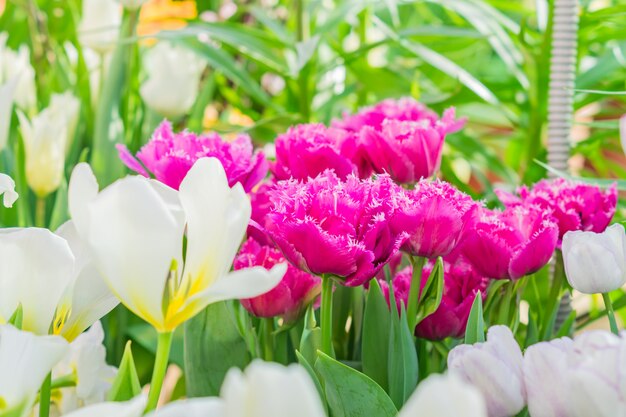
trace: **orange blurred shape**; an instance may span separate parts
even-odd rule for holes
[[[184,0],[180,1],[168,0],[150,0],[142,6],[137,32],[139,36],[148,36],[153,35],[163,30],[174,30],[179,29],[187,25],[187,21],[197,17],[196,1],[190,0]]]

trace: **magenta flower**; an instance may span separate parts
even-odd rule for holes
[[[455,119],[455,113],[453,108],[446,110],[440,121],[436,114],[421,104],[411,99],[406,98],[397,101],[386,100],[373,107],[366,108],[353,116],[345,116],[343,121],[335,121],[334,125],[347,131],[357,138],[358,152],[352,152],[352,157],[357,159],[361,177],[367,177],[372,171],[378,173],[387,173],[399,183],[413,183],[423,178],[432,176],[439,168],[445,135],[460,129],[464,123]]]
[[[566,232],[578,230],[600,233],[604,231],[615,214],[617,202],[617,190],[615,184],[605,191],[596,186],[558,178],[553,180],[543,180],[535,184],[530,191],[526,186],[518,189],[519,197],[499,191],[498,195],[506,206],[514,206],[520,204],[532,204],[552,211],[552,215],[559,227],[559,244]]]
[[[191,132],[185,131],[175,134],[169,121],[164,121],[155,131],[150,141],[137,153],[136,158],[122,145],[117,145],[120,157],[124,164],[134,171],[149,178],[149,172],[159,181],[177,190],[189,170],[197,160],[203,157],[215,157],[221,162],[227,175],[230,186],[240,182],[247,193],[261,180],[266,176],[268,169],[268,164],[262,152],[254,152],[252,143],[248,135],[241,135],[231,142],[225,141],[216,132],[205,135],[197,135]]]
[[[315,177],[327,169],[332,169],[342,181],[350,174],[356,174],[358,170],[352,159],[356,150],[355,145],[347,140],[348,136],[343,130],[327,127],[321,124],[300,124],[292,127],[285,133],[278,136],[275,142],[276,152],[276,161],[271,168],[273,174],[279,180],[291,179],[304,180]]]
[[[480,274],[493,279],[516,279],[537,271],[549,261],[556,247],[558,236],[558,225],[552,220],[551,213],[536,206],[526,205],[518,205],[502,211],[481,209],[472,227],[468,229],[461,245],[461,250],[463,254],[473,265]]]
[[[430,258],[448,255],[460,241],[463,232],[478,208],[478,204],[469,196],[463,193],[448,183],[441,181],[422,180],[417,184],[415,189],[405,192],[403,198],[397,198],[399,208],[390,220],[389,224],[392,229],[398,231],[403,230],[409,233],[410,237],[402,246],[402,250],[412,255]]]
[[[305,183],[294,180],[280,181],[269,194],[274,206],[267,224],[268,233],[289,261],[304,271],[317,275],[327,274],[341,278],[346,286],[358,286],[372,279],[398,250],[408,235],[403,231],[395,231],[388,227],[388,219],[394,215],[395,208],[394,199],[404,191],[387,176],[383,175],[376,179],[360,180],[351,174],[343,183],[335,173],[329,170]]]
[[[437,310],[418,324],[416,328],[416,336],[432,340],[440,340],[450,337],[459,338],[464,335],[470,311],[477,292],[481,291],[484,300],[489,280],[481,275],[465,260],[459,259],[454,264],[444,261],[444,289],[441,303]],[[412,269],[410,265],[401,271],[393,278],[392,283],[397,301],[398,311],[400,311],[401,302],[406,306],[408,302],[409,290],[412,277]],[[422,290],[435,264],[430,261],[424,268],[422,276]],[[389,303],[388,286],[384,281],[381,285]]]
[[[319,294],[321,290],[321,280],[317,277],[302,271],[290,264],[287,271],[279,284],[273,289],[265,294],[249,299],[240,300],[243,307],[257,317],[272,317],[281,316],[288,322],[294,322],[299,318],[306,308]],[[256,266],[261,266],[269,270],[274,266],[286,261],[282,254],[272,246],[262,245],[250,237],[242,246],[234,262],[234,270],[250,268]]]

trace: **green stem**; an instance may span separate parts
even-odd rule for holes
[[[50,372],[43,383],[40,391],[39,412],[39,417],[48,417],[50,411],[51,393],[51,389],[52,377]]]
[[[304,122],[308,122],[310,119],[310,105],[308,75],[309,71],[308,64],[301,68],[297,77],[299,90],[299,98],[300,112]],[[297,42],[303,42],[308,38],[307,21],[305,6],[305,0],[296,0],[295,4],[296,10],[296,16]]]
[[[612,302],[608,293],[602,293],[603,300],[606,307],[607,312],[607,316],[609,320],[611,330],[614,334],[619,335],[619,330],[617,324],[613,307]]]
[[[51,381],[51,389],[56,389],[68,387],[75,387],[77,382],[75,373],[73,373],[55,379]]]
[[[412,277],[409,292],[407,310],[407,315],[409,327],[412,335],[414,331],[417,323],[417,314],[420,301],[420,291],[422,283],[422,276],[423,268],[427,260],[426,258],[415,256],[410,256],[410,260],[412,265]]]
[[[35,224],[38,227],[42,227],[42,228],[46,226],[46,198],[38,197],[36,201]]]
[[[156,356],[151,382],[146,412],[156,409],[160,395],[165,375],[167,369],[173,334],[172,332],[158,333],[158,340]]]
[[[321,311],[322,350],[322,352],[330,356],[332,355],[332,307],[333,283],[332,279],[326,275],[322,275],[322,288]]]
[[[264,334],[263,336],[264,342],[263,347],[264,345],[264,359],[267,361],[273,361],[274,357],[274,337],[273,333],[274,329],[274,318],[264,318],[263,321]]]

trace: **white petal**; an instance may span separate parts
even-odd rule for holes
[[[11,208],[19,196],[15,191],[15,183],[13,179],[7,175],[0,173],[0,195],[3,195],[3,205],[8,208]]]
[[[1,325],[0,330],[0,386],[0,396],[9,406],[14,406],[24,401],[31,401],[38,391],[44,379],[54,366],[67,353],[68,345],[65,340],[57,336],[37,336],[28,332],[18,330],[9,325]]]
[[[452,374],[445,375],[433,374],[420,384],[417,389],[406,402],[398,417],[428,416],[433,417],[456,417],[460,416],[471,417],[488,417],[485,402],[480,391]]]
[[[76,258],[75,279],[74,287],[71,296],[71,314],[62,329],[61,333],[67,340],[72,341],[86,329],[109,312],[120,302],[107,285],[92,259],[89,249],[79,236],[77,231],[72,221],[68,221],[59,228],[56,233],[66,239]]]
[[[142,177],[136,176],[122,179],[103,190],[89,206],[89,235],[87,240],[94,253],[97,265],[112,290],[128,308],[160,330],[164,330],[163,297],[166,282],[172,262],[176,261],[181,265],[184,224],[178,213],[174,213],[158,192],[154,189],[150,181]]]
[[[106,402],[86,407],[65,415],[64,417],[141,417],[146,405],[146,399],[143,395],[126,402]]]
[[[80,163],[74,167],[70,180],[68,191],[68,201],[69,211],[76,228],[79,234],[84,239],[88,236],[89,218],[89,213],[88,206],[98,195],[99,186],[96,178],[89,164],[85,163]]]
[[[23,310],[23,329],[32,331],[38,334],[47,334],[59,303],[73,281],[74,256],[65,240],[46,229],[32,228],[25,229],[12,229],[0,234],[0,319],[8,320],[21,303]]]
[[[145,417],[226,417],[223,401],[218,398],[194,398],[196,399],[191,399],[173,402],[164,406],[156,411],[147,414]]]
[[[187,219],[187,234],[188,240],[185,265],[185,275],[192,279],[196,288],[205,289],[230,270],[234,258],[244,236],[251,215],[251,204],[241,186],[229,187],[225,172],[220,162],[214,158],[202,158],[196,162],[180,185],[179,197]]]

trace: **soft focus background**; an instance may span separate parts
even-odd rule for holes
[[[125,144],[134,153],[146,142],[161,119],[169,118],[176,128],[199,132],[213,130],[227,135],[245,131],[271,156],[272,139],[293,124],[311,121],[328,123],[334,118],[389,97],[412,96],[439,112],[452,105],[468,120],[465,130],[447,137],[442,169],[443,177],[474,197],[496,205],[494,187],[509,189],[544,178],[547,172],[535,161],[545,161],[550,37],[549,0],[419,0],[415,1],[281,0],[234,1],[218,0],[149,0],[138,9],[127,8],[143,2],[125,0],[126,10],[115,0],[0,0],[0,86],[19,73],[15,112],[0,124],[0,131],[8,127],[6,146],[0,139],[0,171],[10,174],[16,181],[20,197],[14,211],[0,207],[0,226],[47,226],[54,230],[67,219],[67,177],[78,161],[90,161],[102,186],[128,173],[119,159],[114,144]],[[626,161],[619,138],[619,119],[626,110],[626,0],[581,0],[578,74],[570,169],[577,176],[626,179]],[[137,358],[144,379],[149,373],[156,340],[143,323],[127,323],[111,314],[107,342],[112,361],[118,363],[126,338],[136,340]],[[33,135],[67,134],[65,148],[41,151],[39,165],[25,160],[29,141],[24,127],[31,119]],[[58,112],[36,121],[37,115],[54,103],[59,93],[76,98],[56,105]],[[579,328],[601,316],[592,299],[588,314],[580,318]],[[62,131],[55,131],[54,121],[73,113],[61,111],[79,106]],[[64,174],[57,179],[42,167],[61,164]],[[626,293],[613,294],[617,309],[626,305]],[[180,344],[174,346],[173,363],[182,363]],[[46,184],[35,190],[28,175]],[[624,219],[622,202],[616,218]],[[618,310],[626,320],[626,309]]]

